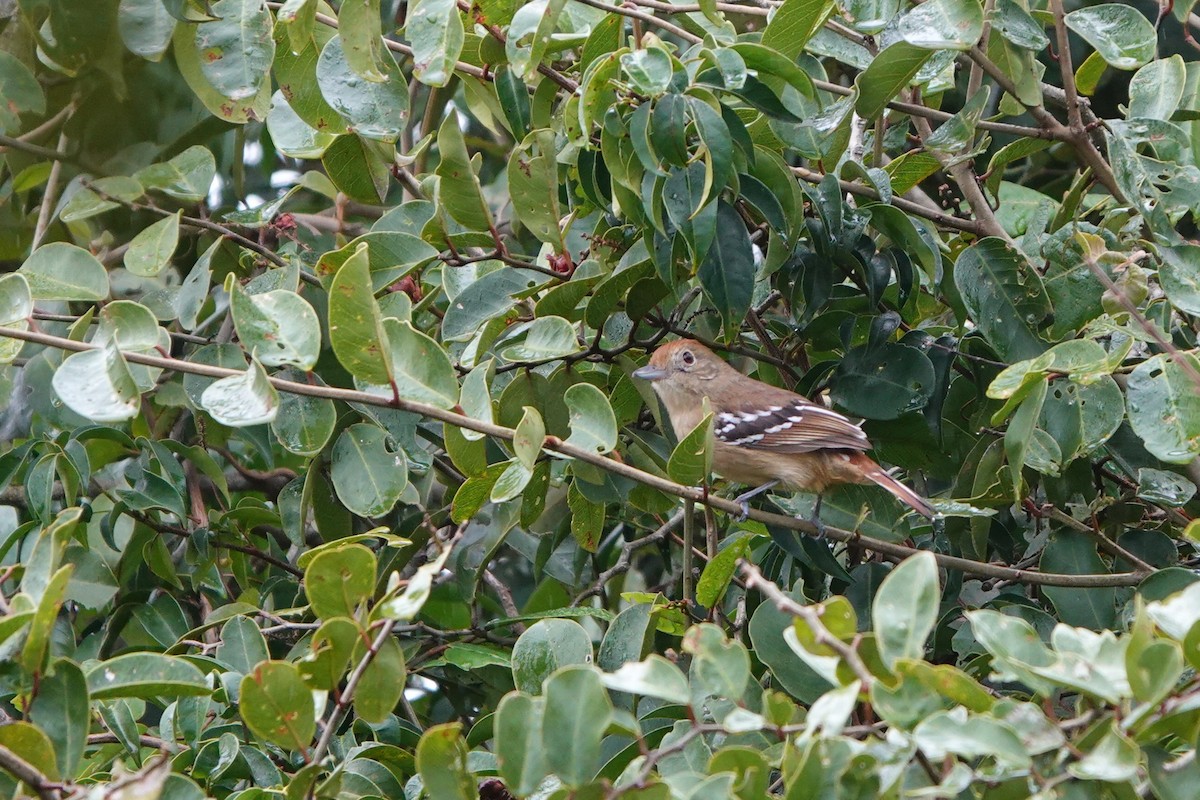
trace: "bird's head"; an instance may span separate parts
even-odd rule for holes
[[[731,368],[708,348],[694,340],[682,339],[661,346],[653,354],[648,365],[633,372],[632,376],[653,382],[656,390],[661,391],[669,387],[675,391],[690,391],[703,396],[706,383],[717,377],[723,371]]]

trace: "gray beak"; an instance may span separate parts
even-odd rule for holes
[[[633,377],[649,381],[655,381],[663,379],[667,376],[667,371],[653,366],[647,365],[636,370],[632,373]]]

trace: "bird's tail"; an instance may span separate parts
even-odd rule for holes
[[[926,517],[932,519],[935,513],[928,501],[913,490],[893,477],[878,464],[865,455],[860,453],[852,456],[853,461],[861,469],[863,477],[885,489],[900,501]]]

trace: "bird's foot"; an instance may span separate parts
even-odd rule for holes
[[[750,510],[749,500],[758,495],[768,491],[778,485],[779,480],[773,480],[769,482],[741,494],[733,498],[733,502],[739,504],[741,512],[735,521],[739,523],[748,519]]]
[[[817,516],[813,516],[809,521],[815,528],[815,537],[818,541],[822,541],[825,539],[828,530],[826,524]]]
[[[816,528],[815,536],[818,541],[824,540],[827,533],[827,527],[820,518],[820,514],[823,497],[823,494],[818,494],[815,501],[812,513],[809,522]]]

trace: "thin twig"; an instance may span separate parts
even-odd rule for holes
[[[864,689],[869,688],[875,680],[854,647],[836,637],[824,624],[821,619],[821,612],[815,607],[801,605],[786,595],[778,585],[763,576],[758,567],[747,561],[741,560],[741,569],[748,589],[756,588],[781,611],[803,620],[813,633],[816,643],[828,647],[838,654],[859,679]]]
[[[310,763],[320,763],[327,752],[337,729],[347,714],[355,691],[365,672],[392,633],[398,620],[385,618],[380,625],[379,632],[371,643],[367,651],[350,674],[333,710],[330,715],[320,738],[309,759]]]
[[[628,572],[632,565],[632,556],[637,550],[666,538],[683,521],[684,511],[678,511],[666,522],[653,532],[647,535],[623,544],[617,560],[610,568],[600,573],[595,581],[572,601],[571,606],[580,606],[584,600],[601,593],[608,582],[618,575]]]
[[[58,185],[60,180],[63,160],[59,159],[53,162],[46,184],[43,197],[31,242],[30,249],[32,251],[38,248],[47,231],[51,221],[51,216],[57,201],[58,193]],[[66,147],[67,137],[65,131],[60,133],[58,147],[60,151]]]
[[[1041,513],[1053,520],[1083,534],[1087,535],[1095,540],[1099,547],[1115,557],[1123,559],[1138,569],[1143,570],[1148,574],[1155,571],[1154,567],[1106,536],[1099,530],[1076,519],[1055,506],[1041,508]]]

